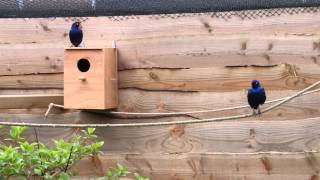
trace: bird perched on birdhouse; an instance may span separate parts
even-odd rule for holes
[[[74,22],[71,27],[70,31],[69,32],[69,38],[71,42],[74,47],[77,47],[82,43],[83,37],[82,27],[80,22]]]
[[[260,114],[261,112],[259,106],[265,103],[266,99],[266,94],[264,88],[262,88],[259,81],[257,80],[253,80],[251,84],[252,87],[248,90],[248,92],[247,96],[248,102],[250,106],[253,110],[253,114]]]

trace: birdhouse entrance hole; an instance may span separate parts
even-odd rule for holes
[[[83,72],[87,72],[90,68],[90,64],[89,60],[85,59],[81,59],[79,60],[78,61],[77,66],[79,70],[79,71]]]

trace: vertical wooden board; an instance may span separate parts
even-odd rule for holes
[[[104,65],[105,73],[104,71],[105,85],[105,109],[116,108],[118,105],[118,71],[117,62],[118,64],[117,57],[117,49],[115,48],[105,48],[104,50],[105,52]]]

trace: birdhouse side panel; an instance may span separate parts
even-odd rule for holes
[[[105,75],[105,86],[106,84],[105,90],[106,88],[105,95],[106,99],[105,100],[105,107],[108,108],[116,108],[118,105],[118,80],[117,61],[117,50],[114,48],[109,48],[105,49],[105,70],[106,68]]]
[[[64,100],[66,108],[77,109],[105,109],[105,96],[104,65],[104,54],[102,49],[95,50],[94,49],[86,50],[66,50],[65,55],[65,62],[64,66],[65,70],[64,77]],[[89,69],[83,73],[79,67],[79,61],[83,59],[88,60],[90,65]]]

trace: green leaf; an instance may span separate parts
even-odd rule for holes
[[[61,173],[60,174],[58,180],[69,180],[69,175],[67,173],[63,172]]]
[[[149,180],[149,179],[141,176],[137,173],[134,173],[134,180]]]
[[[96,128],[87,128],[88,135],[91,135],[95,132]]]
[[[34,169],[34,173],[40,176],[42,175],[42,171],[39,169]]]
[[[9,134],[12,139],[18,141],[22,140],[24,139],[20,137],[23,132],[27,129],[27,127],[17,126],[11,126],[11,128]]]
[[[91,144],[91,149],[93,153],[95,153],[99,152],[104,143],[104,141],[99,141],[101,142],[95,142]]]

